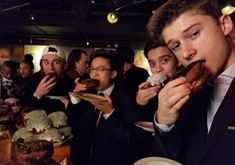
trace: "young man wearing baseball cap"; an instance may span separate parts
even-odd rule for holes
[[[45,109],[48,113],[53,111],[60,110],[65,110],[68,102],[67,96],[69,92],[74,86],[74,82],[64,73],[64,69],[66,62],[66,58],[64,53],[62,49],[55,45],[51,45],[44,48],[40,62],[41,70],[33,75],[32,81],[26,90],[22,100],[22,104],[26,106],[31,106]]]

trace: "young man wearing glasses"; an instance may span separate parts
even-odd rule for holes
[[[95,92],[104,94],[103,99],[106,101],[100,102],[95,100],[87,101],[81,100],[76,104],[70,104],[68,109],[70,125],[72,126],[74,137],[72,141],[71,159],[75,164],[84,165],[82,164],[103,165],[126,165],[134,163],[132,159],[133,155],[132,148],[134,141],[132,137],[136,137],[133,134],[134,124],[137,120],[137,111],[135,107],[135,102],[122,90],[115,85],[114,80],[119,72],[119,66],[117,60],[118,57],[115,51],[101,49],[94,52],[91,55],[90,78],[99,80],[99,85]],[[73,92],[81,93],[86,89],[81,83],[78,83]],[[97,112],[99,113],[99,117],[97,119]]]

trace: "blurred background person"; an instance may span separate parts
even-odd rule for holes
[[[20,62],[18,71],[19,73],[19,74],[16,79],[15,84],[17,95],[19,97],[24,94],[25,90],[25,87],[29,85],[29,81],[30,82],[33,75],[34,71],[33,56],[31,54],[27,54],[24,56],[24,60]]]
[[[9,97],[11,97],[13,88],[12,90],[12,88],[14,83],[14,81],[17,75],[17,71],[18,63],[10,60],[6,60],[8,61],[4,61],[1,66],[1,96],[4,100],[5,99]]]
[[[74,79],[79,78],[81,80],[88,78],[89,76],[87,72],[88,66],[89,68],[88,61],[88,55],[85,51],[78,49],[74,49],[69,53],[67,62],[66,73],[71,79],[76,80]]]
[[[136,92],[137,94],[139,84],[145,81],[149,75],[147,71],[145,69],[135,66],[134,61],[135,53],[133,49],[129,47],[121,47],[117,49],[117,51],[120,56],[123,63],[123,73],[119,80],[118,79],[118,84],[122,86],[124,90],[128,92],[134,99],[136,96]]]

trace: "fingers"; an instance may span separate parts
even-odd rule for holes
[[[81,91],[85,91],[86,89],[86,85],[85,84],[77,83],[73,91],[73,92],[80,93]]]
[[[111,97],[106,94],[104,94],[104,98],[110,103],[112,103],[112,101]]]
[[[182,84],[186,83],[187,81],[188,80],[184,77],[179,77],[179,78],[172,80],[169,84],[168,82],[165,86],[168,88],[173,88]]]
[[[183,77],[182,77],[169,82],[159,93],[159,97],[158,95],[159,101],[157,116],[158,122],[162,124],[169,125],[174,124],[177,120],[179,116],[181,108],[189,99],[191,90],[190,92],[190,85],[187,83],[185,78]]]
[[[48,82],[49,80],[54,81],[56,80],[56,76],[52,76],[49,74],[43,77],[45,78],[41,79],[45,82]]]
[[[185,96],[181,99],[173,106],[171,111],[175,112],[174,111],[176,112],[189,100],[190,96],[188,95]]]
[[[91,101],[90,103],[96,107],[97,109],[101,111],[105,114],[112,112],[113,108],[112,100],[109,96],[105,94],[103,97],[108,101],[103,102]]]
[[[144,89],[144,88],[139,89],[137,95],[136,100],[138,104],[142,105],[146,105],[150,99],[151,99],[157,95],[159,91],[159,90],[157,86],[153,86],[155,87],[149,87]],[[144,87],[145,84],[142,83],[143,86],[140,87]]]
[[[141,83],[138,87],[140,89],[144,89],[150,86],[150,83],[146,81],[146,82]]]

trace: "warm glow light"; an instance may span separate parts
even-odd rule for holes
[[[234,12],[235,11],[235,7],[231,6],[232,5],[228,5],[223,8],[222,9],[222,13],[225,14],[230,14]]]
[[[149,72],[150,76],[152,74],[150,70],[150,67],[148,61],[145,57],[144,55],[144,51],[142,50],[137,50],[135,54],[134,64],[139,67],[141,67],[145,69]]]
[[[107,18],[108,22],[112,24],[116,23],[118,21],[118,17],[116,13],[112,12],[110,12],[109,14],[108,12]]]
[[[34,72],[36,72],[40,70],[40,65],[39,65],[43,50],[45,47],[45,46],[29,45],[25,45],[25,50],[24,54],[32,54],[34,59],[33,60],[34,65],[35,67]]]

